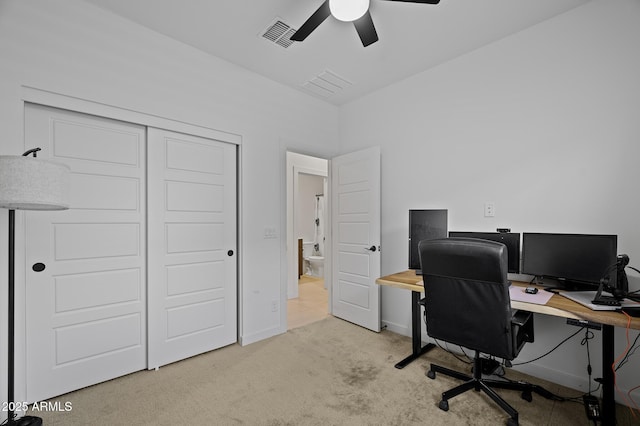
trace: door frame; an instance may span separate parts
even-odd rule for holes
[[[331,185],[330,178],[331,160],[317,155],[301,153],[286,149],[284,153],[285,157],[286,205],[286,277],[281,286],[281,304],[282,319],[281,317],[282,333],[287,331],[287,317],[288,313],[286,308],[288,297],[294,293],[297,298],[297,291],[292,292],[292,287],[297,285],[297,240],[295,234],[295,199],[294,195],[299,173],[315,175],[325,177],[327,190],[324,195],[325,205],[324,213],[325,227],[325,235],[324,272],[325,286],[328,291],[328,312],[332,313],[331,292],[331,208],[330,191]],[[300,156],[310,157],[327,161],[327,171],[312,167],[305,163],[300,161]]]
[[[243,318],[242,302],[243,286],[242,266],[243,262],[243,225],[240,219],[243,215],[242,206],[242,136],[237,134],[175,120],[169,118],[62,94],[29,86],[23,85],[21,89],[21,117],[24,124],[26,104],[30,103],[127,122],[135,124],[189,134],[236,145],[237,213],[237,281],[238,285],[237,312],[238,342],[242,342]],[[24,338],[26,330],[26,295],[25,286],[16,286],[15,293],[15,396],[16,400],[24,400],[26,393],[26,339]],[[26,263],[24,238],[26,229],[23,214],[16,214],[16,249],[15,264],[16,282],[24,282]],[[25,141],[23,132],[21,140]]]

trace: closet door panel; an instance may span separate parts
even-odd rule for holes
[[[236,146],[231,144],[157,129],[149,129],[148,162],[148,187],[149,276],[148,285],[149,311],[149,368],[154,368],[230,344],[237,341],[236,184]]]
[[[28,402],[39,401],[146,368],[146,272],[145,149],[146,131],[142,126],[41,106],[27,105],[25,112],[25,148],[42,147],[38,156],[66,164],[71,168],[70,200],[71,208],[65,211],[50,212],[32,211],[25,212],[26,282],[26,388]],[[40,261],[47,266],[43,272],[34,272],[30,266]]]

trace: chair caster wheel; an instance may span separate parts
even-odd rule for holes
[[[446,400],[441,400],[439,404],[438,405],[439,408],[444,411],[448,411],[449,409],[448,401]]]
[[[426,376],[431,379],[435,379],[436,375],[434,371],[430,370],[428,372],[427,370]]]
[[[509,418],[506,423],[507,425],[508,426],[518,426],[518,424],[519,424],[517,419]]]
[[[527,391],[523,391],[521,395],[521,398],[527,401],[527,402],[531,402],[532,400],[532,396],[531,392]]]

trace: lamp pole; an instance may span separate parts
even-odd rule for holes
[[[7,355],[7,400],[6,407],[7,415],[6,426],[26,425],[37,426],[42,426],[42,419],[34,416],[24,416],[18,420],[15,419],[16,409],[15,393],[14,389],[15,379],[15,210],[63,210],[68,208],[68,177],[70,170],[68,166],[45,160],[22,158],[32,155],[36,157],[41,148],[35,148],[27,151],[22,156],[0,156],[0,207],[8,209],[8,278],[7,287],[8,299],[7,304],[8,308]]]
[[[8,253],[9,253],[8,268],[8,365],[7,378],[8,388],[7,399],[8,403],[7,405],[8,413],[7,415],[8,425],[12,425],[14,416],[15,403],[14,398],[14,346],[15,336],[14,332],[15,308],[14,298],[15,294],[15,210],[11,209],[8,212],[9,216]]]
[[[8,234],[8,251],[9,255],[8,266],[8,359],[7,384],[8,388],[7,397],[7,422],[8,426],[13,424],[15,413],[14,388],[15,343],[15,209],[8,209],[8,216],[9,225]],[[29,150],[21,155],[25,157],[33,154],[34,159],[42,148],[35,148]]]

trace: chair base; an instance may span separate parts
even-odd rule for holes
[[[513,382],[482,379],[482,373],[481,360],[477,352],[474,360],[473,377],[435,364],[431,364],[430,369],[426,374],[430,379],[435,379],[436,372],[464,381],[465,382],[456,387],[442,393],[442,399],[438,406],[444,411],[449,411],[448,400],[469,390],[483,391],[511,417],[507,421],[507,426],[518,426],[518,412],[492,389],[497,388],[522,391],[521,397],[528,402],[532,402],[532,392],[535,392],[548,399],[553,399],[553,394],[540,386],[521,382]]]

